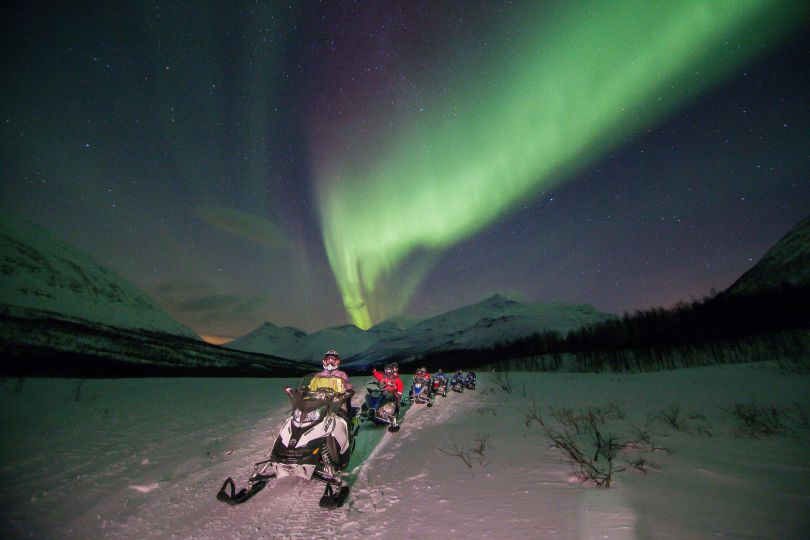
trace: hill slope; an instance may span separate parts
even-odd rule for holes
[[[0,304],[20,308],[57,313],[61,316],[117,327],[152,331],[199,339],[194,332],[177,322],[150,297],[120,276],[98,263],[89,255],[61,240],[40,228],[8,215],[0,214]]]
[[[416,358],[429,352],[487,348],[498,344],[505,343],[540,332],[555,331],[564,334],[579,327],[609,319],[612,315],[601,312],[589,305],[575,305],[559,303],[523,303],[512,301],[497,294],[479,303],[463,307],[423,321],[403,331],[381,340],[350,359],[349,365],[360,368],[390,360],[405,361]]]
[[[294,328],[282,327],[266,322],[260,327],[246,335],[225,345],[228,348],[243,351],[277,355],[288,358],[315,363],[319,362],[324,352],[329,349],[335,349],[344,357],[348,357],[364,350],[380,339],[401,332],[400,327],[392,323],[383,323],[365,331],[353,325],[345,325],[328,328],[309,334]]]
[[[782,285],[801,285],[810,284],[810,215],[794,227],[778,242],[749,270],[738,279],[726,292],[734,294],[750,292],[778,287]]]

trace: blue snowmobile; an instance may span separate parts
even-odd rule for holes
[[[359,416],[362,422],[368,420],[379,425],[388,425],[388,431],[393,433],[400,429],[399,420],[400,405],[396,393],[385,390],[383,384],[379,381],[375,379],[370,379],[366,385],[366,390],[365,401],[361,406]]]
[[[451,377],[450,382],[451,389],[456,392],[463,393],[465,386],[464,382],[465,378],[461,370],[457,370],[455,374]]]
[[[433,399],[431,395],[431,386],[428,381],[415,377],[412,383],[409,395],[409,399],[412,403],[421,404],[425,404],[429,407],[433,407]]]
[[[464,378],[464,387],[471,390],[475,390],[476,386],[476,376],[475,372],[470,371]]]
[[[448,390],[449,382],[447,376],[441,371],[435,375],[432,380],[432,390],[434,395],[440,395],[446,398]]]

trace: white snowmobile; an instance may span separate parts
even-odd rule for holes
[[[349,489],[338,473],[348,465],[360,424],[349,419],[350,404],[354,391],[344,389],[342,379],[314,374],[303,377],[296,389],[285,388],[292,405],[292,414],[285,422],[276,438],[269,459],[255,464],[248,486],[237,493],[232,479],[228,477],[217,495],[218,500],[232,505],[243,503],[265,487],[271,478],[295,476],[327,483],[319,505],[325,507],[340,507],[349,494]]]

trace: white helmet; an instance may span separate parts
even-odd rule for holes
[[[330,372],[336,370],[340,364],[340,358],[338,353],[334,349],[330,349],[324,354],[322,362],[324,370]]]

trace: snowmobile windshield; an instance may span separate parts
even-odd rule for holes
[[[369,379],[366,383],[366,388],[367,392],[373,396],[377,396],[381,394],[383,390],[383,386],[382,382],[375,379]]]
[[[305,414],[323,407],[328,407],[330,412],[337,412],[347,397],[343,379],[336,377],[323,376],[322,374],[311,374],[302,378],[297,388],[290,392],[290,398],[293,409],[301,411]]]

